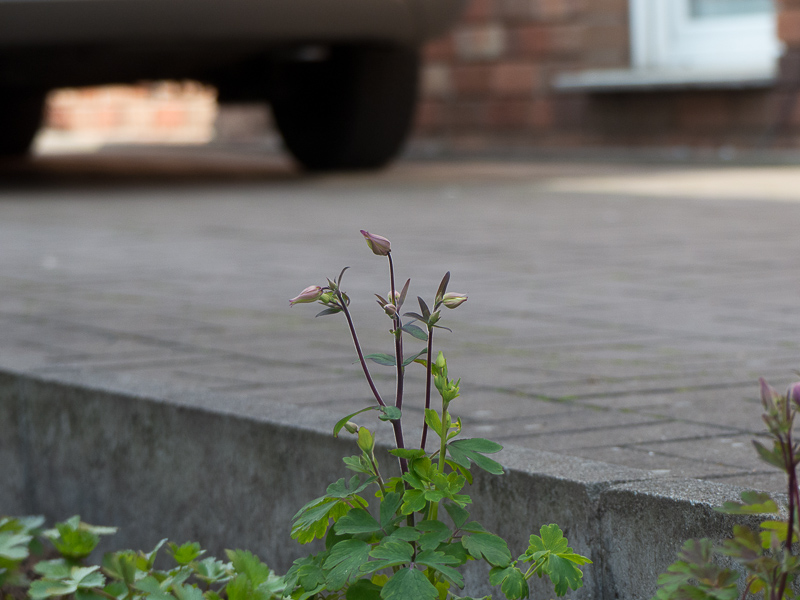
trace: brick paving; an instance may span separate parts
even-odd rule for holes
[[[412,278],[411,296],[431,297],[445,269],[452,272],[451,290],[468,293],[468,303],[444,315],[453,332],[436,335],[449,357],[452,376],[464,378],[458,409],[469,432],[505,443],[651,470],[667,478],[691,477],[772,490],[782,489],[780,476],[757,461],[749,440],[762,433],[756,381],[761,375],[782,388],[800,365],[800,235],[800,167],[654,167],[643,164],[452,162],[404,162],[381,174],[301,177],[283,160],[179,149],[79,157],[46,157],[27,164],[0,164],[0,249],[0,367],[175,398],[212,393],[231,402],[280,403],[305,409],[354,410],[370,403],[340,318],[314,319],[315,307],[288,307],[288,298],[350,266],[345,282],[367,351],[389,351],[388,322],[370,297],[387,289],[383,261],[369,253],[357,230],[368,229],[392,239],[399,279]],[[419,419],[420,374],[410,371],[408,411]],[[380,386],[392,388],[392,372],[374,367]]]

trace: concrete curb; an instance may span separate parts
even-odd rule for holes
[[[151,390],[141,396],[74,377],[49,378],[6,370],[0,371],[0,482],[0,506],[5,514],[43,514],[51,521],[78,514],[91,523],[121,526],[106,549],[125,547],[148,549],[164,536],[179,542],[195,539],[216,556],[229,547],[249,548],[281,573],[305,550],[289,539],[289,519],[302,504],[321,494],[332,479],[347,475],[340,458],[354,452],[350,441],[331,438],[330,427],[340,416],[326,410],[265,405],[247,400],[198,395],[179,401],[163,399]],[[688,479],[669,479],[652,472],[508,446],[498,459],[508,468],[505,476],[475,475],[472,516],[508,540],[513,553],[525,548],[528,536],[545,523],[558,522],[576,550],[589,556],[595,563],[585,569],[585,586],[571,597],[583,599],[649,598],[655,590],[656,578],[674,559],[677,550],[688,537],[722,538],[738,519],[714,511],[724,500],[737,500],[742,488]],[[474,595],[491,593],[475,568],[467,574],[468,590]],[[546,597],[547,587],[536,584],[531,597]]]

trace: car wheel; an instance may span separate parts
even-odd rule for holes
[[[21,92],[17,90],[5,90],[0,88],[0,156],[13,156],[24,155],[29,151],[31,143],[41,124],[46,94],[41,92]]]
[[[272,105],[275,121],[287,148],[304,167],[310,170],[374,169],[383,166],[399,152],[410,129],[417,97],[419,65],[418,49],[395,46],[337,46],[326,50],[325,54],[312,60],[283,61],[276,67]]]

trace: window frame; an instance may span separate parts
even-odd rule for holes
[[[633,68],[656,69],[704,70],[714,69],[762,70],[774,70],[781,51],[781,45],[777,36],[777,20],[775,14],[709,16],[694,20],[690,15],[689,0],[630,0],[631,58]]]

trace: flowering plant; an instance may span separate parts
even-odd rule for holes
[[[430,304],[418,296],[419,312],[402,312],[411,280],[397,289],[390,240],[361,230],[372,253],[388,258],[390,292],[386,298],[376,294],[378,304],[392,321],[393,353],[363,354],[349,307],[350,299],[341,287],[346,268],[325,286],[310,286],[290,301],[291,305],[317,302],[325,308],[316,316],[344,314],[363,373],[376,404],[343,417],[334,427],[334,437],[344,430],[355,436],[360,454],[343,459],[347,468],[357,473],[348,482],[343,478],[329,485],[325,494],[302,507],[293,518],[292,537],[303,543],[325,538],[325,551],[297,560],[285,576],[286,588],[296,600],[314,598],[358,600],[444,600],[461,598],[453,591],[464,587],[464,578],[458,569],[473,559],[489,564],[489,584],[499,587],[507,599],[528,598],[530,577],[548,575],[559,597],[582,586],[581,566],[592,561],[574,552],[557,524],[543,525],[537,535],[531,535],[529,547],[514,560],[506,542],[470,518],[468,507],[473,500],[463,490],[472,480],[473,465],[492,474],[503,474],[503,467],[487,455],[500,451],[503,446],[483,438],[462,438],[462,421],[452,416],[451,405],[459,396],[459,380],[451,380],[443,352],[433,356],[434,331],[441,328],[442,308],[455,309],[468,300],[466,294],[447,292],[451,274],[446,272]],[[403,429],[404,380],[406,368],[416,362],[425,369],[424,421],[419,446],[407,447]],[[359,414],[372,410],[380,411],[379,419],[392,425],[395,447],[389,451],[398,460],[399,476],[386,477],[376,459],[374,433],[353,421]],[[372,378],[367,361],[393,368],[397,374],[393,402],[387,402]],[[403,347],[405,335],[427,343],[423,350],[408,355]],[[365,495],[372,487],[380,505],[373,511]],[[438,409],[430,406],[433,386],[441,399]],[[438,439],[432,450],[426,449],[429,433]]]
[[[760,531],[755,531],[746,525],[736,525],[733,529],[733,536],[717,544],[706,538],[688,540],[678,554],[678,559],[658,579],[659,589],[653,600],[734,600],[762,594],[765,600],[780,600],[798,597],[794,585],[800,573],[800,557],[797,553],[796,542],[800,541],[800,493],[796,471],[800,458],[800,446],[793,438],[793,424],[800,406],[800,382],[792,384],[785,394],[778,393],[762,378],[760,382],[761,398],[764,411],[762,416],[772,440],[771,449],[758,441],[752,441],[760,458],[767,463],[784,471],[787,478],[788,501],[783,519],[778,505],[766,492],[748,491],[741,494],[742,502],[727,502],[717,511],[737,515],[773,515],[760,524]],[[744,573],[722,566],[716,561],[718,557],[734,561]]]

